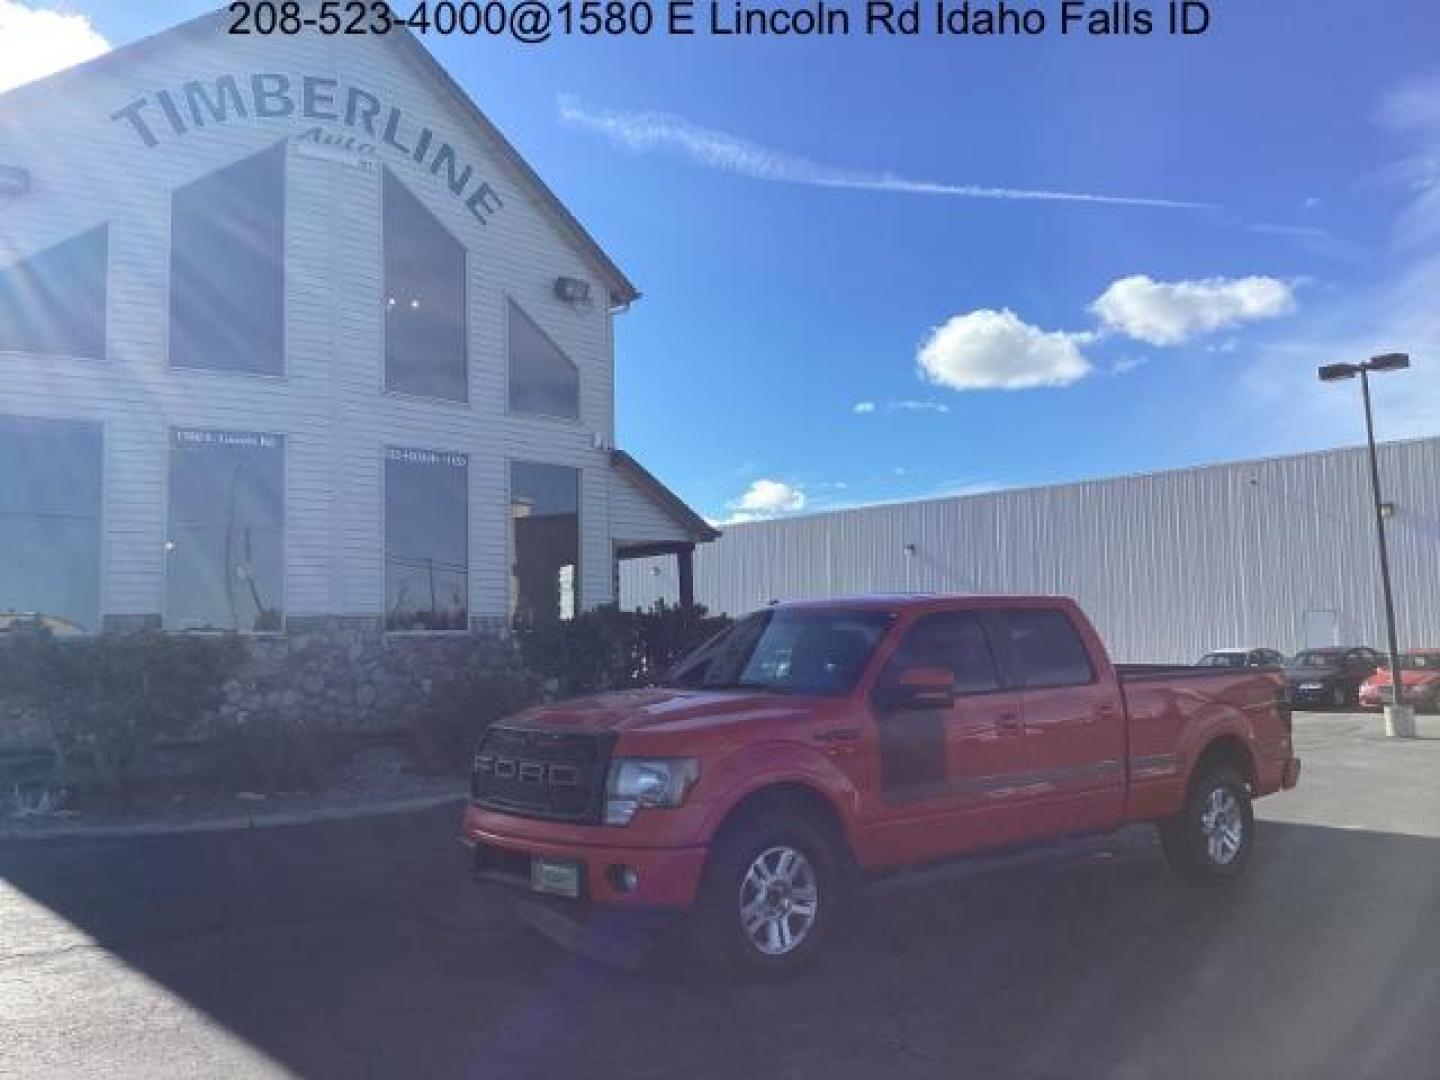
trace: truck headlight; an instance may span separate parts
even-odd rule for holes
[[[608,825],[628,825],[639,808],[663,808],[680,806],[699,775],[699,761],[694,758],[620,758],[612,762],[607,781],[604,822]]]

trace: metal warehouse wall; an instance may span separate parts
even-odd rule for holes
[[[1089,611],[1120,661],[1187,663],[1211,647],[1264,644],[1290,653],[1306,645],[1359,642],[1384,649],[1384,626],[1365,450],[1358,448],[1080,483],[854,510],[729,527],[721,539],[696,551],[696,600],[717,612],[744,613],[777,598],[819,597],[874,591],[1029,592],[1073,595]],[[1397,506],[1389,527],[1401,648],[1440,643],[1440,437],[1382,445],[1380,463],[1385,498]],[[628,608],[676,598],[675,562],[659,558],[621,564],[621,600]]]

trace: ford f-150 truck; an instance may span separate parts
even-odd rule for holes
[[[712,961],[737,974],[779,975],[801,964],[822,944],[848,887],[867,874],[1143,822],[1158,824],[1164,852],[1174,867],[1197,883],[1222,883],[1243,873],[1255,844],[1251,799],[1295,786],[1299,776],[1284,674],[1279,670],[1115,665],[1078,605],[1064,598],[1008,596],[904,596],[784,603],[747,616],[680,663],[659,687],[605,694],[531,709],[492,726],[477,749],[462,831],[477,876],[527,895],[529,908],[574,926],[627,911],[687,911],[695,943]]]

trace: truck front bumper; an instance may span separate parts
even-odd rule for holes
[[[476,877],[549,902],[559,900],[573,906],[578,902],[632,909],[682,910],[693,905],[707,854],[706,847],[666,847],[620,846],[613,841],[622,837],[625,830],[595,829],[583,829],[583,840],[574,827],[559,827],[555,840],[533,836],[535,822],[527,821],[517,836],[496,825],[496,815],[470,803],[462,821],[461,841],[471,850],[471,869]],[[554,896],[543,875],[536,872],[537,865],[574,867],[578,869],[573,895]]]

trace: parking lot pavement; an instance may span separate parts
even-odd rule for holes
[[[1164,869],[1151,830],[928,872],[869,889],[821,962],[790,983],[740,987],[703,979],[676,962],[621,976],[557,952],[478,899],[464,878],[450,811],[229,834],[0,844],[0,1075],[118,1078],[217,1075],[557,1077],[1018,1077],[1435,1077],[1440,1000],[1440,738],[1402,744],[1379,739],[1377,718],[1298,714],[1295,729],[1306,767],[1300,790],[1258,804],[1264,822],[1252,875],[1234,891],[1194,892]]]

